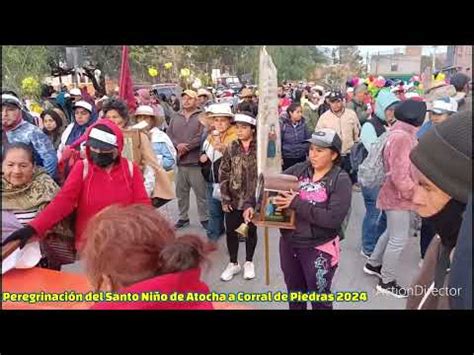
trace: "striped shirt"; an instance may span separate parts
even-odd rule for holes
[[[20,223],[24,226],[35,218],[38,213],[38,209],[36,207],[35,209],[23,210],[16,210],[12,211],[12,212]]]

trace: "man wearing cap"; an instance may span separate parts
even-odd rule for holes
[[[335,130],[342,140],[341,159],[341,166],[350,176],[353,184],[357,182],[356,176],[352,173],[349,156],[350,150],[354,144],[359,140],[360,125],[358,117],[354,111],[344,107],[344,97],[340,90],[336,90],[330,92],[327,98],[329,102],[330,109],[323,114],[319,119],[316,128],[316,130],[323,128],[329,128]]]
[[[359,120],[361,126],[366,122],[369,117],[368,107],[364,102],[366,97],[368,93],[367,86],[363,84],[361,84],[354,89],[354,94],[350,102],[346,106],[346,108],[353,110],[356,114]]]
[[[416,211],[421,217],[429,219],[433,223],[435,231],[438,235],[431,242],[426,253],[424,262],[419,276],[414,284],[425,286],[424,291],[431,293],[427,298],[422,295],[411,296],[407,303],[407,308],[448,308],[447,299],[438,292],[438,297],[430,291],[425,291],[432,287],[436,290],[446,287],[446,282],[450,275],[449,270],[453,254],[453,248],[457,248],[458,235],[463,219],[465,209],[469,199],[472,195],[472,111],[463,111],[454,115],[444,122],[434,126],[420,139],[418,145],[410,152],[410,160],[416,168],[418,182],[414,189],[413,201]],[[469,289],[461,288],[458,293],[449,295],[451,298],[461,297],[465,298]],[[470,283],[472,293],[472,277]],[[472,270],[472,263],[468,269]],[[472,261],[472,249],[470,256]]]
[[[423,124],[420,128],[417,133],[417,139],[421,138],[432,126],[440,123],[445,121],[449,116],[458,111],[458,102],[454,98],[450,97],[443,97],[433,101],[430,106],[428,110],[430,116],[428,121]]]
[[[19,99],[12,95],[6,94],[2,94],[2,156],[3,154],[3,147],[10,143],[21,142],[33,147],[35,161],[37,165],[44,167],[48,174],[54,178],[56,177],[57,163],[57,156],[53,144],[46,134],[39,128],[32,124],[22,119],[22,105]]]
[[[192,188],[196,196],[196,200],[200,221],[203,227],[207,230],[208,218],[207,185],[202,175],[199,163],[201,136],[203,128],[199,120],[199,116],[202,111],[198,108],[197,93],[192,90],[185,90],[182,94],[182,111],[173,115],[168,128],[167,133],[177,150],[178,160],[178,168],[176,182],[176,193],[178,201],[179,213],[179,219],[176,224],[176,228],[181,228],[189,225],[189,219],[188,215],[189,205],[189,195]]]
[[[198,103],[199,106],[201,110],[204,110],[212,104],[212,96],[210,92],[205,89],[202,89],[202,88],[197,91]]]

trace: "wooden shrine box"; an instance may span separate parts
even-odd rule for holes
[[[287,192],[291,190],[298,191],[299,187],[299,183],[297,177],[291,175],[281,174],[268,174],[262,173],[259,177],[257,189],[257,208],[256,215],[253,221],[258,226],[270,227],[288,229],[295,229],[295,211],[291,209],[285,209],[281,211],[276,211],[276,207],[272,202],[273,197],[277,196],[282,192]]]
[[[134,129],[127,129],[123,131],[124,139],[124,146],[122,156],[139,165],[140,167],[142,160],[141,147],[140,130]]]

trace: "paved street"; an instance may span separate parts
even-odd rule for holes
[[[365,260],[360,253],[361,225],[365,210],[361,193],[354,192],[353,196],[351,217],[346,234],[346,238],[341,244],[341,250],[340,264],[335,276],[333,284],[333,292],[340,291],[351,291],[355,292],[364,291],[368,292],[368,301],[355,303],[334,303],[334,309],[404,309],[406,301],[389,296],[376,294],[375,287],[378,278],[364,274],[362,270]],[[280,267],[278,245],[280,232],[276,229],[270,229],[269,245],[270,253],[270,286],[265,285],[264,247],[263,228],[258,228],[258,242],[254,260],[256,267],[256,278],[252,280],[244,280],[242,274],[238,274],[229,282],[222,282],[219,277],[228,262],[228,255],[224,235],[219,241],[217,251],[211,255],[209,267],[203,271],[203,278],[213,291],[222,293],[231,292],[250,292],[261,293],[270,291],[275,292],[279,291],[286,292],[283,276]],[[401,256],[400,267],[400,278],[399,283],[403,286],[409,285],[418,271],[419,251],[419,239],[411,237]],[[191,225],[179,232],[195,232],[205,237],[205,234],[199,223],[194,195],[192,192],[190,214]],[[287,303],[244,303],[247,307],[257,309],[288,309]],[[174,221],[177,219],[177,202],[173,201],[161,209]],[[82,272],[82,267],[80,263],[63,267],[63,271]],[[239,262],[243,263],[245,259],[245,249],[244,244],[240,242],[239,257]]]

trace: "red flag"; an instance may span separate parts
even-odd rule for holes
[[[129,111],[133,113],[137,106],[133,91],[133,84],[130,70],[129,66],[128,55],[128,46],[123,46],[122,51],[122,57],[119,86],[119,97],[125,101],[128,105]]]

